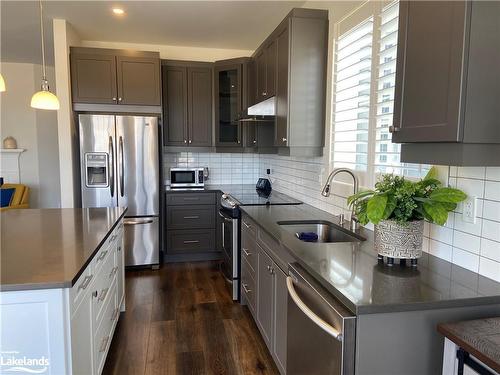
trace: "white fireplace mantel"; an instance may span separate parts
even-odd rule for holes
[[[0,149],[0,177],[3,177],[5,183],[20,183],[20,169],[19,160],[21,153],[25,151],[25,149]]]

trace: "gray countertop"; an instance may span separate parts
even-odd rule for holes
[[[70,208],[66,209],[31,209],[9,210],[1,213],[1,231],[0,254],[1,263],[0,282],[0,291],[10,291],[72,287],[82,272],[92,259],[113,229],[126,212],[126,208]]]
[[[276,222],[284,220],[325,220],[337,223],[338,219],[334,216],[306,204],[293,206],[256,206],[242,207],[242,210],[264,230],[278,241],[288,250],[292,257],[325,287],[330,292],[348,307],[353,313],[361,314],[434,309],[500,303],[500,284],[470,271],[428,254],[419,259],[418,268],[397,266],[390,267],[378,262],[374,248],[372,231],[362,229],[360,234],[368,239],[360,243],[308,243],[300,241],[290,232],[280,227]]]

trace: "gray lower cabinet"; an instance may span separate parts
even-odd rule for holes
[[[258,293],[257,296],[258,300],[257,305],[257,322],[264,340],[269,348],[272,348],[273,328],[273,288],[274,284],[273,267],[273,261],[257,244],[258,248],[257,284]]]
[[[217,192],[204,192],[200,193],[186,192],[178,192],[172,193],[170,192],[166,194],[166,226],[165,230],[166,246],[166,261],[172,261],[214,259],[220,254],[220,234],[217,215],[218,207],[216,203]],[[204,254],[207,255],[204,259]]]
[[[268,248],[267,243],[262,242],[265,236],[260,235],[261,229],[247,217],[243,216],[242,220],[241,249],[241,272],[242,284],[241,289],[242,303],[247,305],[275,362],[281,374],[286,374],[287,328],[287,311],[288,295],[286,285],[286,274],[277,263],[275,259],[263,248]],[[269,244],[271,247],[275,246],[274,242]],[[256,238],[262,245],[257,242]],[[283,263],[280,259],[279,263]]]
[[[195,147],[212,147],[212,123],[212,63],[205,63],[162,60],[163,109],[164,129],[164,146]]]
[[[497,155],[500,150],[500,129],[497,124],[500,113],[498,102],[500,94],[500,3],[476,1],[425,1],[421,2],[401,1],[400,5],[395,95],[393,125],[390,129],[393,142],[403,144],[401,161],[458,165],[500,165],[500,159]]]

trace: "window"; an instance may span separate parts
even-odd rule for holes
[[[427,172],[429,166],[400,163],[400,145],[392,143],[389,128],[392,122],[397,51],[398,17],[399,8],[398,1],[383,7],[382,2],[368,2],[357,11],[367,15],[360,21],[356,13],[341,21],[345,30],[339,33],[336,41],[334,82],[333,90],[332,140],[331,162],[335,168],[346,167],[358,171],[365,186],[373,186],[378,173],[392,173],[418,178]],[[367,13],[365,7],[373,7]]]

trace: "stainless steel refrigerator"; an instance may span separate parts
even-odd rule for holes
[[[159,172],[158,117],[127,116],[92,114],[79,114],[79,121],[81,181],[82,203],[83,207],[128,207],[124,221],[125,256],[126,266],[157,265],[159,261]]]

